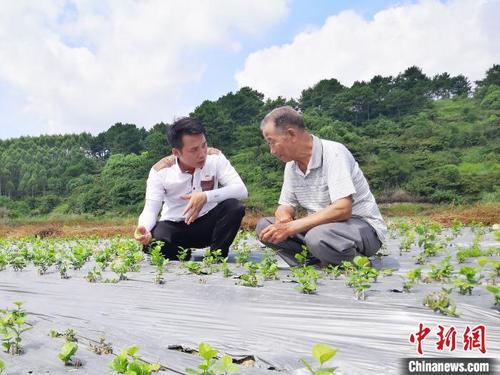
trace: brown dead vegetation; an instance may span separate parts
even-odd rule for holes
[[[135,228],[136,218],[131,218],[118,221],[108,220],[55,220],[43,222],[20,224],[0,224],[0,238],[18,238],[35,236],[46,237],[94,237],[107,238],[119,235],[132,237]],[[480,222],[486,225],[500,223],[500,204],[478,204],[473,206],[436,206],[426,205],[416,206],[410,209],[404,207],[381,205],[381,209],[388,222],[397,217],[403,217],[408,219],[412,222],[418,222],[424,220],[436,221],[448,226],[455,218],[465,224],[470,224],[474,222]],[[258,220],[262,215],[256,212],[251,211],[246,213],[242,225],[242,229],[253,231]]]

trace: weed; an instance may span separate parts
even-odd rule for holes
[[[110,354],[114,353],[112,348],[111,343],[106,342],[104,337],[100,337],[98,343],[94,345],[91,341],[89,344],[89,350],[99,355],[106,354]]]
[[[304,359],[301,359],[301,361],[312,375],[325,375],[334,374],[337,368],[333,367],[327,368],[323,366],[325,363],[335,356],[338,350],[333,348],[326,344],[315,344],[312,349],[312,354],[315,359],[319,362],[320,367],[316,369],[313,369],[312,365]]]

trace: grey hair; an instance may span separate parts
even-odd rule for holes
[[[261,131],[266,124],[270,122],[274,125],[276,129],[282,132],[288,127],[290,126],[301,130],[305,130],[305,125],[304,120],[301,114],[290,106],[282,106],[274,109],[265,116],[260,125]]]

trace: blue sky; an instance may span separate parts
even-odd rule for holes
[[[119,122],[133,123],[148,128],[161,121],[170,122],[177,116],[186,115],[204,100],[213,100],[243,86],[251,86],[269,97],[298,97],[301,91],[322,79],[335,77],[348,86],[355,80],[369,79],[376,74],[397,74],[410,65],[419,65],[428,76],[443,72],[466,75],[473,81],[482,77],[487,68],[498,62],[500,39],[495,14],[500,14],[500,0],[424,0],[420,1],[360,0],[347,1],[263,0],[247,1],[217,0],[212,2],[192,0],[109,1],[91,0],[19,0],[3,3],[0,15],[0,139],[28,135],[89,132],[96,134]]]

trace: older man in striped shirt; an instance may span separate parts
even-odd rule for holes
[[[337,264],[345,260],[350,260],[357,255],[372,256],[379,250],[385,238],[387,229],[368,184],[357,162],[345,146],[337,142],[321,139],[308,133],[302,116],[290,106],[275,108],[261,122],[261,131],[273,155],[286,163],[283,184],[275,216],[260,219],[257,225],[257,234],[261,242],[276,250],[289,265],[296,265],[295,254],[301,251],[302,245],[306,245],[315,262],[319,261],[322,265]],[[308,216],[296,218],[296,209],[299,205],[307,210]]]

